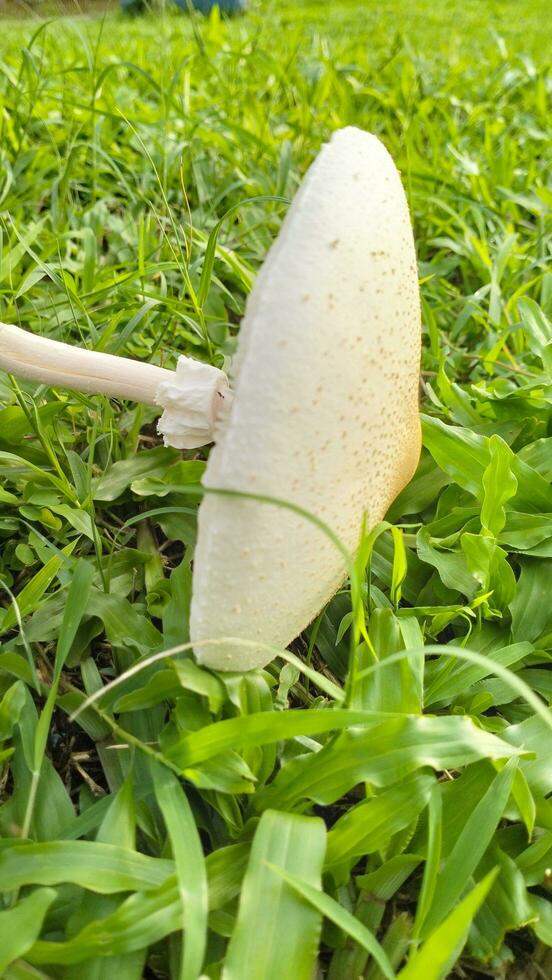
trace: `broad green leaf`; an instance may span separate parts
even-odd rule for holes
[[[14,727],[18,721],[26,699],[25,692],[25,686],[19,681],[10,686],[0,700],[0,742],[10,737]]]
[[[440,786],[434,783],[431,791],[427,813],[427,832],[426,855],[422,882],[417,904],[414,925],[414,937],[418,939],[421,934],[425,920],[433,903],[440,869],[442,846],[442,799]]]
[[[57,683],[74,641],[78,628],[87,609],[93,578],[93,568],[91,564],[83,559],[78,559],[74,568],[65,604],[59,633],[54,666],[53,682]]]
[[[416,662],[407,658],[388,669],[379,672],[358,682],[352,692],[351,699],[352,707],[379,711],[412,713],[421,709],[421,683],[420,666],[423,674],[423,661],[418,657]],[[411,626],[407,620],[399,619],[391,609],[377,607],[371,614],[369,622],[369,637],[372,648],[378,660],[383,660],[398,650],[407,648],[408,631]],[[366,648],[366,655],[359,663],[359,668],[372,663],[375,655]]]
[[[533,927],[536,934],[540,941],[549,947],[552,947],[552,904],[548,898],[532,893],[530,896],[530,903],[533,911],[536,917],[536,921]]]
[[[1,437],[9,444],[13,446],[20,444],[26,436],[33,434],[33,426],[32,421],[26,413],[18,406],[11,406],[0,411],[0,429]],[[53,401],[36,408],[36,416],[40,422],[46,425],[58,416],[63,407],[59,401]]]
[[[225,698],[224,686],[221,680],[207,670],[203,669],[192,660],[180,660],[171,661],[171,665],[176,674],[182,688],[195,692],[207,698],[210,710],[214,713],[218,712]]]
[[[453,480],[476,497],[480,495],[484,473],[490,462],[490,456],[487,446],[487,440],[473,432],[460,428],[447,425],[438,419],[422,415],[424,444],[440,468]]]
[[[504,611],[515,595],[516,587],[516,582],[513,570],[507,560],[507,553],[497,545],[495,540],[489,537],[464,532],[461,536],[461,546],[467,560],[469,571],[479,584],[482,591],[485,595],[489,595],[489,603],[493,609]]]
[[[440,467],[456,482],[463,488],[482,501],[484,496],[483,485],[484,474],[491,461],[490,440],[472,431],[462,428],[447,425],[438,419],[422,415],[424,444]],[[519,510],[535,511],[539,509],[552,512],[552,488],[540,474],[516,456],[512,465],[512,474],[517,481],[517,488],[515,496],[511,498]]]
[[[81,963],[64,968],[64,980],[112,980],[113,976],[120,980],[142,980],[148,954],[148,949],[144,948],[135,952],[112,957],[110,956],[103,958],[94,957]]]
[[[517,456],[538,472],[545,478],[552,481],[552,437],[538,439],[522,447]]]
[[[247,964],[248,980],[281,980],[282,975],[297,980],[312,980],[322,915],[269,867],[275,864],[284,871],[290,871],[301,881],[315,890],[321,889],[321,872],[326,844],[324,824],[320,819],[270,811],[263,814],[255,833],[249,861],[241,892],[237,919],[226,954],[222,975],[225,980],[243,980],[244,964]]]
[[[153,449],[141,452],[127,459],[116,462],[95,482],[93,491],[94,499],[98,501],[107,502],[114,501],[126,491],[134,481],[146,476],[150,478],[157,477],[162,479],[169,469],[180,460],[177,450],[158,447]]]
[[[505,759],[520,752],[512,752],[506,742],[476,727],[468,718],[456,716],[443,717],[425,716],[420,718],[406,716],[388,720],[363,731],[352,730],[339,735],[330,743],[314,754],[305,754],[283,766],[271,785],[257,793],[254,802],[259,809],[267,807],[293,807],[306,798],[321,804],[332,803],[360,782],[366,782],[378,787],[387,786],[426,766],[439,770],[458,767],[481,758]]]
[[[396,914],[389,924],[381,940],[381,949],[386,955],[391,966],[394,970],[402,963],[411,943],[412,920],[407,911]],[[375,958],[365,974],[365,980],[381,980],[382,972]]]
[[[46,219],[42,218],[38,221],[33,221],[22,235],[17,237],[16,243],[9,249],[4,252],[0,269],[0,282],[6,280],[11,281],[17,267],[26,254],[27,250],[39,237]]]
[[[522,872],[527,885],[541,885],[546,879],[552,860],[552,830],[548,830],[535,840],[516,857],[516,863]]]
[[[23,826],[23,836],[27,836],[31,827],[35,801],[35,795],[38,788],[49,731],[57,697],[61,673],[88,603],[93,575],[92,565],[80,558],[76,564],[67,597],[56,652],[52,679],[46,702],[39,717],[35,732],[32,771],[32,778]]]
[[[180,460],[168,468],[163,476],[147,476],[141,479],[133,480],[131,484],[132,492],[140,496],[149,496],[153,495],[163,497],[172,492],[179,486],[184,486],[188,484],[199,485],[205,470],[205,463],[200,460]]]
[[[18,499],[16,495],[0,487],[0,504],[13,505],[17,505]]]
[[[182,768],[182,773],[187,781],[200,788],[231,794],[254,793],[256,777],[244,758],[236,752],[229,750],[219,754],[215,757],[204,761],[195,767]]]
[[[387,513],[387,519],[393,521],[405,515],[422,513],[435,499],[444,486],[451,480],[435,463],[430,453],[423,449],[421,459],[414,477],[401,492],[391,506]]]
[[[155,706],[161,702],[177,696],[180,690],[179,681],[174,669],[161,669],[152,674],[145,683],[129,693],[118,697],[113,706],[115,712],[131,712],[145,709]]]
[[[51,509],[53,513],[64,518],[78,533],[83,535],[91,541],[94,542],[94,529],[92,520],[90,514],[81,509],[64,504],[52,504]]]
[[[172,874],[159,887],[143,892],[138,892],[125,899],[113,913],[90,923],[76,935],[64,942],[38,940],[26,956],[34,964],[75,964],[91,958],[127,954],[158,942],[182,927],[182,903],[176,875]],[[210,911],[220,909],[237,896],[240,889],[249,853],[249,845],[241,844],[220,848],[206,859]]]
[[[139,651],[149,652],[160,645],[162,641],[161,635],[153,624],[140,612],[138,608],[122,596],[110,594],[93,589],[91,593],[88,608],[88,613],[99,618],[103,623],[107,636],[111,643],[118,647],[131,646],[136,647]]]
[[[404,883],[422,860],[421,856],[416,854],[402,854],[385,861],[377,870],[366,875],[356,875],[355,882],[360,891],[354,910],[355,919],[369,930],[373,935],[377,934],[386,910],[386,904]],[[358,977],[365,973],[370,955],[365,946],[349,938],[345,945],[340,944],[333,954],[328,971],[328,980],[341,980],[345,976]],[[377,965],[374,961],[368,969],[381,980],[381,974]]]
[[[390,899],[422,861],[421,854],[401,854],[391,858],[374,871],[363,875],[356,875],[355,881],[359,888],[383,903]]]
[[[355,725],[374,725],[378,720],[378,712],[348,710],[344,709],[322,710],[304,710],[297,709],[282,713],[263,712],[217,722],[198,731],[180,736],[164,746],[164,755],[183,769],[194,766],[226,750],[244,748],[251,745],[260,745],[300,736],[311,735],[332,731]]]
[[[19,959],[7,968],[4,974],[3,980],[53,980],[52,976],[39,970],[23,960]]]
[[[545,553],[549,549],[552,536],[552,518],[543,514],[529,514],[510,511],[507,515],[505,524],[498,537],[499,542],[511,549],[525,554],[538,556],[540,551],[544,551],[542,557],[551,557]]]
[[[520,760],[520,766],[530,788],[544,794],[552,792],[552,739],[549,730],[540,717],[532,716],[516,725],[512,725],[505,730],[504,739],[514,745],[522,746],[525,750],[534,754],[534,758]]]
[[[402,783],[349,809],[333,826],[328,835],[326,867],[339,864],[344,861],[356,861],[362,856],[383,849],[393,835],[411,824],[417,817],[428,801],[435,778],[428,774],[418,774],[415,778],[406,780]]]
[[[534,300],[528,297],[523,297],[517,300],[518,310],[523,322],[525,336],[530,340],[533,350],[540,353],[544,347],[548,345],[552,339],[552,329],[548,319],[543,311]]]
[[[521,566],[521,573],[518,581],[516,593],[510,605],[510,609],[512,617],[512,636],[515,642],[525,640],[534,641],[538,639],[544,631],[552,627],[552,614],[546,602],[542,601],[546,592],[549,575],[549,565],[546,560],[538,561],[526,559]]]
[[[96,835],[97,842],[115,845],[134,852],[136,845],[136,812],[134,790],[131,774],[129,775],[117,793],[111,798],[106,798],[109,803]]]
[[[191,601],[192,585],[192,572],[189,555],[185,553],[181,562],[172,571],[170,577],[170,598],[163,611],[163,633],[166,644],[170,647],[184,643],[189,640],[189,613]]]
[[[30,884],[43,885],[56,885],[62,883],[72,883],[101,894],[155,888],[162,884],[174,870],[173,862],[154,858],[110,844],[85,841],[54,841],[40,844],[18,844],[6,851],[0,852],[0,881],[7,892]]]
[[[30,836],[36,840],[51,840],[57,837],[62,827],[74,818],[74,809],[65,785],[49,759],[45,757],[38,777],[32,777],[35,766],[35,743],[38,719],[35,703],[27,689],[24,703],[12,734],[13,745],[15,749],[10,764],[13,786],[11,796],[0,809],[0,827],[5,836],[13,836],[14,832],[19,835]]]
[[[20,900],[13,908],[0,912],[0,975],[5,976],[4,972],[7,966],[15,960],[26,954],[41,932],[44,918],[46,914],[56,897],[56,892],[51,888],[37,889],[26,897]]]
[[[179,891],[182,908],[183,950],[179,974],[180,980],[195,980],[201,972],[207,941],[208,891],[207,876],[202,846],[193,813],[187,798],[175,775],[165,768],[155,764],[153,772],[156,798],[166,825],[174,857]]]
[[[439,549],[430,542],[430,534],[428,528],[421,528],[417,536],[417,554],[422,561],[435,568],[443,584],[449,589],[460,592],[470,599],[474,596],[477,590],[477,582],[470,571],[465,557],[461,552]]]
[[[489,442],[490,461],[483,474],[482,480],[484,492],[484,497],[481,512],[481,526],[497,538],[503,528],[506,520],[504,504],[515,495],[517,488],[517,480],[512,472],[511,465],[513,457],[513,453],[504,441],[497,436],[492,436]]]

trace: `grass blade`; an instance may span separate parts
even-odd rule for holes
[[[398,980],[442,980],[449,975],[449,971],[458,957],[465,943],[470,925],[490,890],[496,878],[498,871],[494,869],[485,876],[447,917],[412,956],[407,965],[398,975]]]
[[[183,949],[179,976],[181,980],[196,980],[201,972],[207,939],[208,893],[206,868],[200,838],[191,808],[183,789],[175,775],[164,767],[153,764],[155,794],[167,828],[175,861],[179,893],[182,905],[183,927]]]
[[[330,896],[318,890],[292,873],[269,863],[270,868],[283,879],[298,893],[323,915],[332,921],[350,937],[366,949],[375,960],[384,976],[388,980],[395,980],[395,973],[385,952],[369,930],[356,918]]]
[[[223,980],[243,980],[246,963],[248,980],[279,980],[283,977],[292,977],[296,980],[312,980],[322,916],[268,866],[273,863],[294,874],[314,890],[321,888],[321,873],[325,849],[325,828],[321,819],[268,811],[261,818],[254,837],[251,854],[242,889],[237,920],[230,941],[222,973]]]
[[[518,760],[512,758],[493,780],[487,791],[475,807],[438,877],[434,895],[422,932],[425,936],[436,928],[440,922],[449,912],[460,897],[466,882],[474,872],[490,842],[502,815],[509,797]]]

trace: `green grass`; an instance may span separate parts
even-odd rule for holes
[[[189,652],[150,663],[71,718],[84,701],[141,660],[186,642],[197,499],[169,487],[199,480],[202,455],[159,448],[151,410],[0,380],[0,976],[16,978],[269,980],[363,980],[459,977],[534,980],[552,975],[552,908],[547,897],[552,863],[551,658],[552,486],[552,294],[549,165],[549,77],[546,64],[546,1],[269,4],[231,25],[175,17],[6,23],[0,41],[1,318],[48,336],[171,365],[180,351],[221,363],[232,355],[247,293],[286,210],[259,195],[291,197],[320,144],[340,125],[354,124],[380,134],[401,168],[415,223],[424,309],[423,410],[425,447],[417,474],[387,515],[402,534],[383,529],[367,541],[355,571],[363,603],[352,629],[350,588],[344,588],[286,659],[245,677],[214,675],[194,665]],[[243,202],[223,224],[205,304],[195,300],[209,233],[220,217]]]

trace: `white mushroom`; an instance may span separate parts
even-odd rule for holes
[[[242,323],[235,369],[233,406],[209,458],[204,482],[207,487],[267,495],[295,503],[325,521],[351,552],[355,552],[364,513],[370,526],[379,521],[416,468],[420,447],[418,392],[421,330],[416,258],[408,208],[399,175],[387,150],[376,137],[350,127],[336,133],[313,163],[287,215],[281,231],[258,276]],[[346,577],[343,556],[317,526],[290,510],[257,501],[210,494],[201,502],[194,565],[191,636],[198,659],[211,668],[241,671],[264,665],[270,657],[262,646],[200,643],[218,637],[240,637],[285,648],[313,619]]]
[[[350,127],[336,133],[311,166],[253,288],[242,325],[234,373],[235,390],[233,401],[223,372],[181,356],[175,372],[106,354],[79,350],[0,323],[0,369],[45,383],[156,404],[165,409],[159,424],[167,445],[191,449],[215,439],[204,481],[207,488],[269,496],[295,504],[325,522],[351,553],[356,549],[363,516],[374,526],[414,472],[419,454],[418,382],[421,330],[415,250],[405,194],[391,157],[378,138]],[[200,505],[198,541],[194,561],[191,637],[198,659],[211,668],[241,671],[264,665],[269,657],[263,644],[284,648],[309,624],[345,579],[345,558],[319,527],[298,513],[264,502],[209,492]],[[238,637],[246,643],[206,644],[205,640]]]
[[[157,426],[167,446],[190,449],[199,447],[213,441],[217,421],[228,411],[231,399],[226,375],[218,369],[184,356],[179,357],[175,372],[131,359],[83,349],[34,335],[15,326],[0,323],[0,369],[15,375],[51,385],[88,393],[101,393],[110,397],[123,398],[158,406],[165,410]]]

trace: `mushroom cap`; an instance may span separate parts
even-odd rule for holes
[[[415,470],[420,452],[418,397],[421,327],[416,257],[408,207],[399,174],[387,150],[375,136],[350,127],[336,132],[309,169],[253,287],[242,324],[234,372],[233,406],[209,458],[204,485],[276,497],[300,506],[326,522],[352,554],[357,548],[364,514],[370,527],[379,521]],[[272,654],[251,640],[284,648],[310,623],[343,582],[346,573],[343,555],[319,527],[295,512],[267,503],[208,493],[200,505],[194,567],[190,634],[199,661],[218,670],[247,670],[267,664]],[[200,641],[224,637],[245,638],[248,644],[201,645]]]

